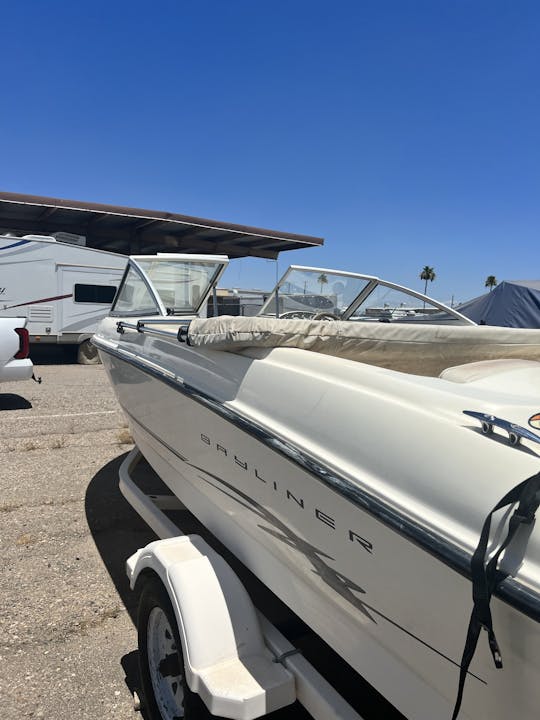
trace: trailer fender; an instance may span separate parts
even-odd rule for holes
[[[212,714],[246,720],[257,717],[294,702],[296,696],[293,676],[284,666],[277,662],[265,644],[255,609],[245,588],[230,566],[198,535],[174,537],[150,543],[127,560],[126,567],[132,589],[149,572],[157,573],[168,593],[175,613],[184,656],[186,681],[191,690],[198,693]]]

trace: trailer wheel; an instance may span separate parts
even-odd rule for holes
[[[182,717],[188,720],[216,720],[216,716],[210,714],[200,697],[189,689],[185,677],[183,655],[175,615],[167,592],[159,579],[153,577],[145,581],[140,597],[137,623],[138,627],[139,663],[144,706],[150,720],[177,720]]]
[[[77,358],[77,363],[85,365],[90,365],[99,364],[100,360],[97,348],[93,345],[89,339],[87,339],[81,343],[78,347]]]

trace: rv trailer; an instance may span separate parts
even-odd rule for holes
[[[126,256],[115,253],[90,248],[48,236],[26,235],[22,237],[0,236],[0,316],[22,316],[27,318],[27,326],[31,343],[58,343],[78,346],[77,361],[84,364],[92,364],[99,361],[97,352],[89,341],[101,319],[107,315],[126,264]]]

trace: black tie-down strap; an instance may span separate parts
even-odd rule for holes
[[[481,629],[487,630],[489,645],[496,668],[502,668],[502,658],[493,628],[490,606],[491,597],[496,587],[507,576],[497,568],[500,556],[510,543],[521,524],[531,524],[534,520],[536,511],[540,503],[540,472],[525,480],[508,492],[496,505],[485,520],[478,545],[471,559],[471,571],[473,606],[467,633],[461,664],[457,697],[451,720],[456,720],[461,706],[465,682],[470,664],[474,655]],[[507,535],[486,565],[485,560],[489,538],[492,515],[503,507],[519,503],[509,520]]]

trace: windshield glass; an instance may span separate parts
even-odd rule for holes
[[[115,313],[126,314],[135,314],[152,315],[159,314],[159,308],[151,294],[147,286],[137,270],[129,266],[112,309]]]
[[[425,299],[417,298],[411,294],[383,284],[378,284],[364,301],[350,315],[350,320],[365,321],[394,322],[398,321],[405,322],[415,322],[420,321],[427,322],[434,321],[436,314],[438,319],[441,313],[440,308]]]
[[[274,292],[262,309],[260,314],[291,318],[307,318],[319,315],[333,315],[340,318],[345,310],[367,285],[370,280],[324,271],[315,271],[307,269],[292,268],[285,275],[279,284],[276,304],[276,293]]]
[[[368,275],[309,267],[291,266],[261,309],[259,315],[287,318],[298,318],[328,320],[344,320],[370,322],[407,322],[438,324],[476,324],[449,307],[409,288]]]
[[[198,261],[180,262],[161,259],[138,259],[137,263],[150,281],[166,309],[168,314],[188,314],[196,312],[222,267],[222,263],[214,261]]]

